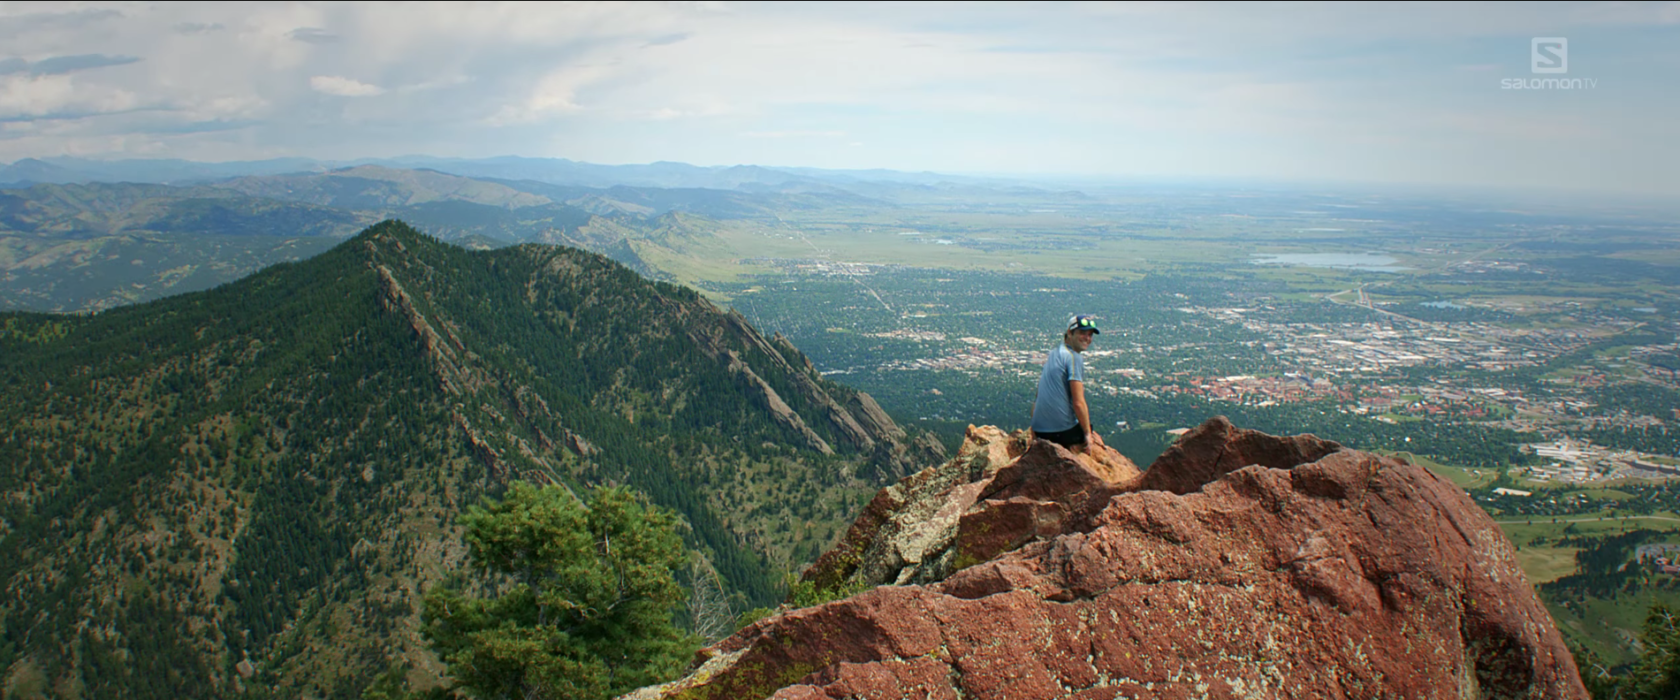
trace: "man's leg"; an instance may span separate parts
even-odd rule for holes
[[[1036,438],[1047,440],[1071,449],[1085,446],[1084,431],[1077,425],[1070,429],[1062,431],[1043,433],[1035,433]]]

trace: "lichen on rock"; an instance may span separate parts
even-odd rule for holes
[[[1515,561],[1514,550],[1491,519],[1454,485],[1421,467],[1308,436],[1278,437],[1240,429],[1218,417],[1187,433],[1143,474],[1110,449],[1080,453],[989,427],[971,428],[958,456],[881,490],[840,543],[807,571],[806,581],[828,586],[878,586],[847,598],[762,619],[707,651],[712,661],[685,680],[636,693],[633,698],[1010,698],[1345,697],[1350,698],[1586,698],[1574,661]]]

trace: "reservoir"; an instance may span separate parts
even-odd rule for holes
[[[1252,262],[1256,264],[1269,264],[1348,269],[1355,269],[1388,272],[1396,272],[1407,268],[1397,266],[1397,259],[1387,255],[1368,253],[1311,253],[1309,254],[1280,254],[1256,255]]]

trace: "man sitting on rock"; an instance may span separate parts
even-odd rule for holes
[[[1030,429],[1035,438],[1048,440],[1070,448],[1105,444],[1093,428],[1084,394],[1082,352],[1088,348],[1099,331],[1092,317],[1085,315],[1075,315],[1070,318],[1061,344],[1050,352],[1039,380]]]

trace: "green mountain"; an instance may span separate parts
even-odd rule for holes
[[[292,236],[350,235],[363,226],[353,212],[310,203],[249,196],[225,189],[208,187],[173,187],[162,185],[92,183],[87,185],[37,185],[26,189],[0,190],[0,231],[29,234],[38,238],[90,238],[136,232],[206,234],[230,236],[274,235],[283,232]]]
[[[233,281],[274,263],[304,259],[324,251],[378,219],[371,214],[306,203],[256,198],[216,188],[131,184],[92,184],[88,185],[37,185],[26,189],[0,190],[0,308],[65,312],[104,309],[188,291],[196,291]]]
[[[362,168],[325,175],[248,178],[214,186],[178,187],[138,184],[39,185],[0,192],[0,308],[58,312],[95,311],[208,288],[242,278],[269,265],[306,259],[328,249],[376,221],[389,217],[411,222],[443,239],[480,249],[530,242],[568,244],[601,252],[651,278],[670,278],[641,260],[630,243],[659,220],[642,221],[639,214],[599,214],[494,184],[434,173]]]
[[[378,220],[393,218],[412,223],[439,238],[479,250],[531,242],[570,245],[601,253],[654,280],[677,281],[687,261],[735,256],[712,232],[719,226],[711,217],[764,216],[771,206],[796,206],[790,197],[709,190],[662,190],[565,188],[534,183],[497,183],[432,172],[366,166],[317,174],[252,177],[193,187],[141,184],[40,185],[0,191],[0,308],[55,312],[96,311],[212,287],[239,279],[274,263],[298,261],[316,255]]]
[[[408,662],[421,677],[440,669],[418,635],[417,597],[460,567],[465,552],[453,516],[514,478],[570,485],[629,484],[686,517],[693,545],[708,557],[744,605],[777,599],[779,580],[834,540],[853,506],[884,481],[939,458],[937,441],[906,436],[868,396],[823,380],[786,340],[762,337],[737,314],[721,311],[689,289],[649,281],[597,254],[538,244],[473,253],[386,221],[308,261],[280,264],[232,284],[87,316],[0,313],[0,581],[10,593],[0,604],[0,666],[7,695],[80,697],[353,696],[392,662]]]
[[[451,175],[431,170],[395,169],[373,164],[318,173],[243,177],[216,184],[216,188],[236,191],[250,196],[306,202],[314,204],[355,209],[381,209],[444,201],[461,201],[497,207],[518,208],[553,203],[547,197],[520,191],[502,184]]]

